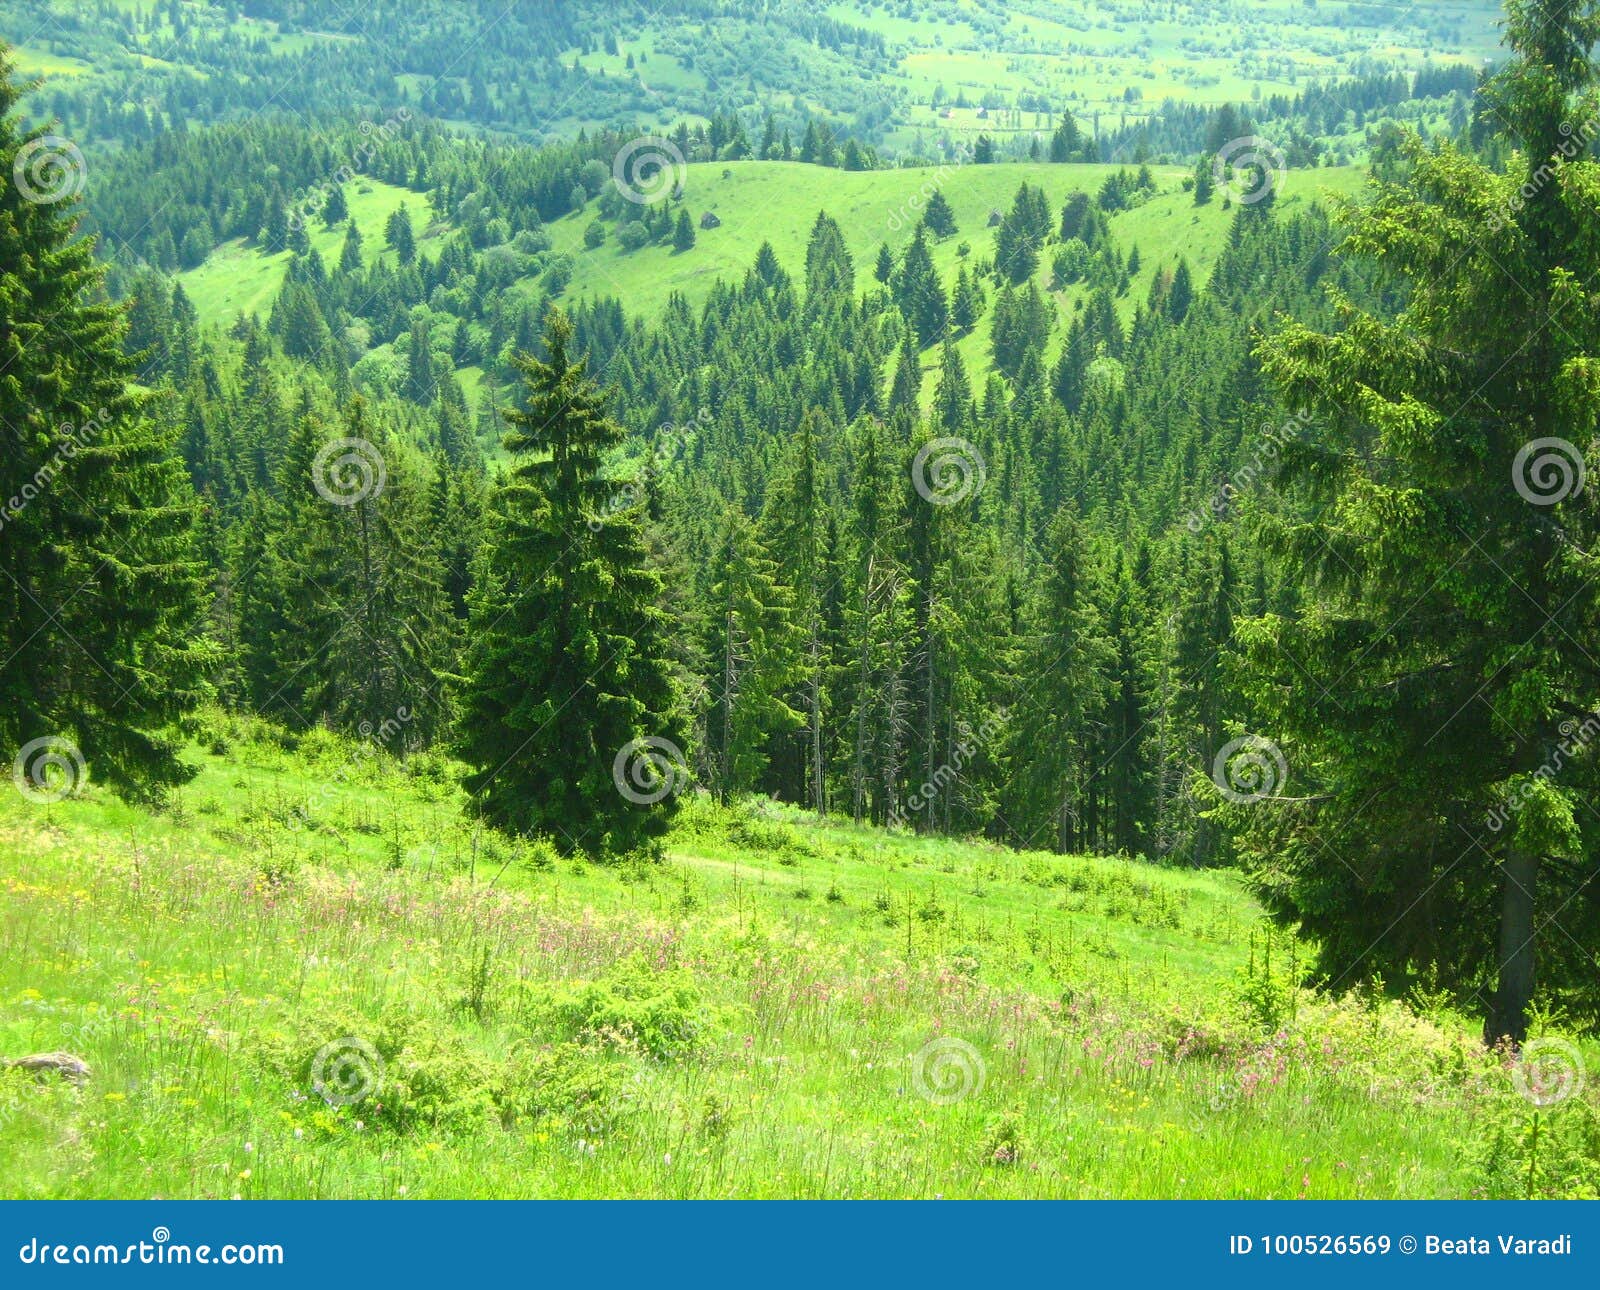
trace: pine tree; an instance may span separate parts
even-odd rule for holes
[[[352,218],[348,223],[345,237],[341,249],[339,267],[340,273],[347,274],[359,272],[363,264],[361,232]]]
[[[615,488],[601,475],[607,454],[624,433],[605,411],[607,399],[572,353],[572,324],[561,310],[552,310],[543,335],[547,361],[520,355],[515,363],[526,384],[527,407],[505,414],[513,427],[504,444],[516,465],[496,497],[489,541],[473,598],[460,726],[460,754],[475,768],[465,784],[488,820],[519,832],[549,834],[561,849],[599,857],[654,845],[668,825],[685,742],[663,643],[671,629],[659,607],[660,581],[647,567],[640,515],[615,506]]]
[[[889,285],[894,272],[894,266],[892,254],[887,243],[881,243],[878,251],[874,269],[874,277],[880,284]]]
[[[1108,698],[1107,673],[1113,654],[1095,603],[1097,574],[1081,523],[1064,511],[1050,524],[1043,581],[1030,614],[1019,693],[1013,701],[1009,726],[1015,771],[1005,793],[1003,811],[1013,843],[1024,848],[1045,845],[1057,852],[1071,852],[1087,846],[1084,811],[1094,766],[1089,755],[1095,726]]]
[[[923,213],[922,220],[936,239],[943,239],[954,235],[959,231],[953,210],[941,190],[936,189],[929,199]]]
[[[838,580],[829,576],[829,553],[826,547],[826,506],[819,469],[819,433],[824,423],[815,409],[802,418],[800,431],[774,480],[761,521],[761,531],[767,547],[775,555],[780,580],[792,596],[792,621],[799,629],[798,668],[800,692],[794,704],[805,716],[804,795],[819,814],[825,814],[828,808],[826,749],[824,731],[827,715],[825,687],[832,664],[823,621],[826,589]]]
[[[349,219],[349,211],[342,185],[335,183],[330,186],[321,214],[326,227],[333,228]]]
[[[1445,141],[1404,143],[1405,166],[1371,206],[1347,212],[1347,253],[1370,260],[1402,306],[1391,321],[1345,304],[1335,338],[1295,324],[1261,348],[1265,366],[1293,410],[1310,412],[1314,428],[1284,451],[1281,481],[1309,510],[1274,527],[1272,547],[1306,586],[1304,609],[1242,626],[1264,735],[1279,741],[1295,791],[1238,808],[1272,910],[1315,933],[1331,983],[1428,967],[1464,995],[1488,996],[1485,1039],[1524,1038],[1533,990],[1591,984],[1600,908],[1587,894],[1600,871],[1591,806],[1600,778],[1586,738],[1600,699],[1590,644],[1600,636],[1596,510],[1577,486],[1596,434],[1600,325],[1591,285],[1600,267],[1592,162],[1575,160],[1571,123],[1592,115],[1595,74],[1588,55],[1600,33],[1593,0],[1509,0],[1509,63],[1482,90],[1517,154],[1504,175]]]
[[[766,766],[769,740],[800,726],[800,716],[786,702],[789,688],[798,675],[798,641],[791,615],[791,597],[779,581],[777,569],[748,519],[737,506],[727,506],[710,560],[710,582],[705,600],[707,637],[702,652],[710,664],[708,706],[703,754],[709,769],[708,784],[720,799],[753,789]]]
[[[385,232],[388,246],[395,251],[402,265],[413,263],[416,255],[416,247],[414,231],[410,215],[406,206],[402,204],[387,219]]]
[[[1191,274],[1186,259],[1180,259],[1164,303],[1165,314],[1174,322],[1182,322],[1187,315],[1193,299],[1193,286]]]
[[[685,253],[696,245],[696,232],[686,209],[680,208],[675,227],[673,239],[674,249],[679,253]]]
[[[914,420],[920,413],[920,401],[923,376],[915,334],[908,332],[904,343],[900,349],[893,376],[888,408],[891,413],[903,409],[908,410]]]
[[[7,52],[0,49],[0,309],[0,638],[0,748],[28,753],[23,772],[39,782],[50,751],[35,740],[69,740],[68,763],[82,755],[90,775],[125,793],[147,796],[188,777],[171,724],[200,700],[215,651],[201,634],[206,578],[194,540],[195,502],[177,447],[178,425],[160,426],[130,386],[133,370],[124,352],[122,311],[106,302],[89,240],[79,238],[77,199],[30,201],[12,177],[19,150],[47,131],[22,132],[13,114],[20,97]]]
[[[1037,269],[1041,250],[1049,233],[1051,221],[1048,203],[1042,191],[1025,182],[1018,189],[1011,208],[996,231],[995,265],[997,273],[1004,279],[1019,284],[1029,278]]]
[[[957,282],[952,295],[950,321],[959,334],[969,333],[976,325],[981,310],[976,288],[964,264],[958,272]]]
[[[972,389],[959,353],[948,338],[941,347],[940,377],[934,396],[932,412],[935,421],[946,435],[959,435],[967,429],[972,418]]]
[[[850,794],[853,819],[886,822],[898,816],[910,705],[904,671],[913,592],[904,566],[902,544],[904,524],[903,495],[886,426],[869,418],[856,427],[852,457],[850,568],[847,617],[850,721]]]
[[[911,244],[907,249],[894,282],[894,293],[896,300],[922,346],[926,347],[943,337],[948,323],[948,305],[927,245],[925,229],[919,224]]]

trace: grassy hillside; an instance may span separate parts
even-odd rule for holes
[[[1195,0],[1155,7],[1133,0],[945,0],[937,5],[890,4],[885,0],[836,0],[826,5],[783,7],[731,0],[714,11],[647,6],[619,18],[614,6],[583,2],[564,6],[563,50],[548,44],[539,18],[496,26],[505,47],[487,68],[491,109],[455,116],[470,85],[467,68],[427,66],[440,38],[466,41],[470,29],[453,26],[448,5],[416,5],[394,12],[381,35],[339,5],[317,1],[295,6],[294,24],[239,13],[239,7],[197,1],[183,5],[181,31],[167,8],[115,0],[0,0],[0,25],[26,47],[24,66],[58,84],[89,76],[123,88],[117,77],[138,69],[132,97],[140,100],[188,75],[237,77],[243,50],[252,52],[246,76],[299,94],[292,107],[312,115],[350,89],[349,79],[289,61],[308,52],[339,50],[363,69],[376,57],[386,80],[417,105],[443,90],[437,113],[463,127],[542,135],[617,124],[674,123],[733,105],[750,113],[775,102],[864,122],[865,133],[892,153],[925,155],[940,138],[1028,136],[1051,128],[1050,116],[1064,107],[1110,130],[1155,113],[1166,100],[1209,105],[1295,95],[1317,80],[1451,63],[1477,64],[1497,51],[1497,0],[1418,0],[1400,5],[1350,0]],[[574,89],[527,103],[517,98],[520,74],[575,73]],[[815,30],[821,17],[843,25],[831,41]]]
[[[1007,211],[1021,183],[1042,188],[1057,213],[1071,191],[1096,192],[1117,166],[1016,164],[844,172],[795,163],[747,161],[690,165],[684,183],[684,203],[696,221],[707,211],[721,219],[721,227],[697,231],[697,246],[681,255],[665,244],[627,251],[612,239],[593,250],[584,247],[582,234],[594,215],[580,212],[551,225],[552,246],[575,257],[570,296],[615,295],[634,313],[656,313],[675,290],[698,302],[718,278],[739,278],[752,265],[762,241],[770,241],[785,269],[803,280],[807,236],[819,210],[838,220],[856,262],[859,285],[868,287],[878,246],[886,243],[898,254],[911,239],[928,192],[942,191],[955,213],[960,232],[933,246],[935,265],[953,281],[965,242],[974,260],[992,254],[994,231],[986,226],[990,211]],[[1112,231],[1124,249],[1139,245],[1145,264],[1127,299],[1129,308],[1142,297],[1158,267],[1186,256],[1203,281],[1223,244],[1232,215],[1218,199],[1199,209],[1181,187],[1188,169],[1153,167],[1160,195],[1141,206],[1112,216]],[[1288,173],[1280,189],[1282,210],[1336,193],[1355,194],[1364,182],[1363,168],[1338,168]],[[1049,284],[1048,254],[1037,275],[1042,289]],[[1062,296],[1065,307],[1078,297],[1071,291]]]
[[[226,324],[240,314],[267,314],[282,284],[291,255],[290,251],[265,252],[239,238],[218,246],[199,267],[178,275],[202,319],[207,324]],[[393,261],[395,254],[384,246],[384,229],[388,217],[403,204],[408,207],[415,227],[419,254],[437,255],[450,230],[448,225],[435,219],[423,195],[364,175],[345,186],[348,209],[361,231],[365,260],[382,255]],[[313,216],[305,222],[308,239],[327,264],[337,264],[345,234],[343,227],[327,228],[320,217]]]
[[[1374,998],[1330,1002],[1290,986],[1290,948],[1261,929],[1255,908],[1232,877],[893,835],[762,806],[687,805],[662,863],[588,867],[478,829],[463,818],[451,766],[431,755],[402,766],[323,733],[296,739],[265,727],[214,717],[195,730],[201,775],[155,815],[91,789],[51,806],[0,793],[0,1053],[69,1049],[94,1069],[86,1086],[0,1078],[0,1196],[1387,1196],[1462,1195],[1548,1185],[1517,1145],[1530,1110],[1453,1017]],[[1594,1119],[1582,1099],[1554,1114]]]
[[[700,304],[718,280],[738,281],[752,264],[763,241],[770,241],[786,271],[803,280],[806,239],[819,210],[838,220],[856,262],[859,287],[867,290],[878,247],[886,243],[898,254],[910,239],[928,194],[941,190],[956,214],[959,233],[932,245],[935,264],[949,286],[964,259],[972,264],[993,254],[990,212],[1006,210],[1023,182],[1042,188],[1056,212],[1073,190],[1094,193],[1119,166],[1016,164],[847,172],[794,163],[745,161],[689,165],[682,199],[696,222],[709,211],[722,222],[716,229],[698,229],[696,247],[682,254],[663,243],[628,251],[612,236],[596,248],[585,247],[583,234],[595,217],[591,209],[549,225],[553,253],[572,257],[573,276],[563,298],[571,301],[615,296],[632,316],[658,315],[674,292]],[[1126,320],[1145,299],[1154,274],[1187,258],[1199,284],[1207,279],[1234,217],[1219,199],[1199,208],[1182,186],[1188,170],[1156,166],[1157,196],[1111,217],[1112,233],[1125,251],[1140,248],[1142,267],[1119,304]],[[224,325],[241,313],[267,314],[282,283],[290,253],[265,254],[242,240],[222,245],[200,266],[179,276],[206,325]],[[349,209],[361,228],[366,256],[384,255],[384,223],[402,202],[411,208],[423,254],[437,254],[450,225],[432,219],[424,196],[368,178],[346,186]],[[1285,214],[1306,203],[1360,192],[1366,172],[1360,167],[1291,171],[1281,180],[1278,202]],[[991,369],[987,320],[957,343],[977,387]],[[326,262],[336,262],[344,234],[311,219],[307,233]],[[1086,284],[1050,293],[1065,323],[1089,294]],[[1035,277],[1042,291],[1051,289],[1048,248]],[[535,297],[543,290],[537,279],[526,279],[516,288]],[[469,394],[477,389],[478,369],[462,369]],[[928,393],[936,378],[930,361]]]

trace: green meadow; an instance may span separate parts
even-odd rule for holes
[[[1355,1197],[1595,1194],[1579,1146],[1596,1125],[1594,1092],[1544,1111],[1517,1097],[1509,1063],[1477,1047],[1465,1021],[1428,999],[1322,995],[1295,984],[1306,950],[1264,927],[1252,899],[1231,873],[1167,870],[1128,860],[1034,854],[817,819],[770,803],[686,800],[661,861],[592,866],[482,828],[464,815],[453,764],[435,754],[395,762],[369,745],[213,715],[192,724],[198,776],[157,810],[127,805],[92,785],[55,804],[0,794],[0,1054],[68,1050],[92,1068],[84,1085],[10,1073],[0,1081],[0,1196],[114,1197],[742,1196]]]

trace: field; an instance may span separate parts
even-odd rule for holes
[[[1574,1187],[1551,1126],[1594,1124],[1593,1095],[1541,1113],[1513,1095],[1506,1067],[1476,1048],[1460,1017],[1371,995],[1332,1001],[1291,984],[1302,950],[1269,933],[1232,875],[1167,871],[1130,861],[1025,854],[820,821],[771,804],[687,802],[662,862],[590,867],[480,829],[464,819],[451,765],[435,754],[400,763],[322,732],[296,739],[264,725],[212,715],[195,727],[199,777],[154,815],[92,788],[51,806],[0,794],[0,1053],[71,1050],[94,1071],[83,1088],[11,1075],[0,1084],[0,1196],[973,1196],[1360,1197],[1512,1194]]]
[[[1370,3],[1365,0],[1193,0],[1161,6],[1118,0],[945,1],[920,5],[874,0],[838,0],[789,12],[747,2],[727,4],[715,18],[649,6],[620,20],[609,6],[574,3],[562,50],[545,44],[533,17],[488,74],[501,113],[461,113],[457,104],[434,113],[469,131],[487,129],[538,138],[604,127],[666,126],[732,106],[751,114],[777,102],[865,124],[861,134],[893,156],[928,155],[940,140],[973,140],[980,132],[1004,140],[1049,132],[1054,114],[1065,108],[1105,131],[1135,123],[1170,101],[1206,106],[1293,97],[1317,81],[1455,63],[1477,66],[1497,52],[1499,6],[1491,0],[1417,0],[1413,3]],[[181,74],[233,76],[237,54],[246,48],[273,61],[250,71],[276,89],[291,75],[315,95],[341,93],[340,61],[354,55],[419,103],[435,88],[471,89],[462,68],[429,68],[435,24],[448,20],[438,9],[395,12],[380,36],[337,5],[315,2],[297,6],[293,25],[207,2],[182,6],[183,26],[175,29],[170,11],[125,0],[0,0],[0,29],[23,45],[21,67],[58,82],[117,75],[139,65],[148,75],[133,93],[140,100]],[[583,88],[523,106],[515,93],[530,62],[577,71]],[[475,51],[482,33],[464,25],[448,37],[464,54]],[[813,24],[822,17],[839,24],[837,42],[820,38]],[[330,55],[320,70],[301,60],[308,53]]]
[[[616,296],[630,314],[656,315],[674,292],[700,304],[717,280],[737,281],[754,262],[762,241],[770,241],[784,269],[803,282],[807,235],[820,210],[838,220],[856,265],[858,287],[876,287],[871,275],[878,247],[886,243],[898,257],[912,237],[928,194],[941,190],[955,213],[959,232],[932,245],[933,261],[948,289],[963,261],[992,257],[995,233],[987,224],[992,211],[1006,212],[1023,182],[1042,188],[1056,213],[1073,190],[1093,194],[1119,166],[1030,164],[972,165],[865,172],[824,171],[800,163],[736,162],[689,165],[683,185],[684,201],[697,225],[703,211],[716,214],[722,226],[697,232],[696,247],[684,254],[660,244],[629,252],[612,239],[595,248],[585,248],[583,234],[593,215],[580,212],[550,226],[553,247],[574,257],[569,299]],[[1144,204],[1111,216],[1110,230],[1125,253],[1139,247],[1142,267],[1118,303],[1125,324],[1146,299],[1154,274],[1187,258],[1198,285],[1207,281],[1234,215],[1219,199],[1198,208],[1182,186],[1190,171],[1174,167],[1151,167],[1159,193]],[[1278,190],[1279,209],[1286,215],[1312,201],[1360,194],[1366,178],[1362,167],[1287,171]],[[1086,284],[1052,291],[1048,247],[1034,279],[1056,303],[1062,324],[1050,352],[1058,349],[1065,324],[1090,294]],[[956,345],[977,389],[991,368],[988,326],[983,322]],[[936,353],[926,358],[926,395],[936,382]]]
[[[179,276],[203,321],[224,325],[240,314],[265,316],[281,286],[291,255],[289,251],[266,253],[238,239],[221,244],[200,266]],[[364,175],[344,186],[350,216],[356,220],[363,238],[363,256],[368,262],[381,255],[393,260],[395,254],[384,246],[384,226],[390,214],[404,204],[409,208],[416,231],[419,254],[437,256],[449,226],[432,222],[432,213],[422,195]],[[326,263],[337,263],[345,234],[343,225],[329,229],[317,215],[306,220],[307,238]]]
[[[964,259],[973,263],[993,253],[990,212],[1007,210],[1018,187],[1025,182],[1042,188],[1056,212],[1071,191],[1094,193],[1117,166],[1016,164],[847,172],[794,163],[747,161],[690,165],[684,181],[684,201],[695,221],[706,211],[718,215],[721,226],[697,231],[697,245],[686,254],[657,243],[629,252],[611,236],[598,247],[586,248],[583,233],[594,218],[592,211],[576,213],[548,227],[553,251],[572,257],[573,273],[565,300],[617,297],[631,316],[654,317],[675,292],[700,305],[717,281],[737,281],[754,262],[763,240],[771,242],[784,269],[803,280],[806,239],[819,210],[838,220],[856,264],[858,287],[868,289],[877,249],[886,242],[897,255],[910,239],[928,194],[942,190],[956,215],[960,232],[931,246],[935,264],[948,287]],[[1111,218],[1111,230],[1125,253],[1139,247],[1142,267],[1118,305],[1126,323],[1145,298],[1154,274],[1187,258],[1199,284],[1207,280],[1233,217],[1219,199],[1198,208],[1183,187],[1187,169],[1155,166],[1158,195]],[[240,312],[266,314],[281,284],[290,253],[267,254],[236,240],[219,247],[202,265],[179,276],[205,323],[225,326]],[[437,221],[424,225],[431,211],[422,195],[365,178],[346,187],[350,210],[362,231],[365,255],[390,255],[383,245],[384,221],[404,201],[419,228],[419,252],[436,255],[450,227]],[[1286,172],[1279,189],[1278,206],[1286,215],[1307,203],[1361,192],[1365,173],[1357,166]],[[956,345],[976,382],[990,371],[987,326],[982,323]],[[1088,296],[1085,284],[1051,292],[1048,251],[1035,280],[1056,301],[1063,325]],[[343,234],[309,221],[310,240],[328,262],[336,261]],[[475,368],[462,373],[470,392],[479,377]],[[520,288],[536,297],[541,287],[531,278]],[[936,377],[929,366],[929,393]]]

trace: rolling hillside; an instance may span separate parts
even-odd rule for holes
[[[93,789],[50,805],[0,795],[0,1054],[68,1049],[93,1069],[85,1086],[0,1079],[0,1194],[138,1197],[675,1195],[679,1196],[1462,1196],[1520,1188],[1528,1161],[1494,1135],[1521,1114],[1504,1068],[1475,1050],[1461,1021],[1365,995],[1334,1003],[1291,986],[1292,949],[1267,933],[1234,876],[1165,870],[1128,861],[1030,854],[820,821],[770,804],[689,803],[658,866],[570,864],[537,843],[514,843],[463,818],[452,764],[430,754],[403,764],[323,732],[297,738],[257,722],[209,716],[194,729],[201,774],[155,815]]]
[[[687,253],[659,243],[628,251],[612,236],[597,247],[585,246],[584,233],[595,217],[591,211],[578,212],[549,226],[552,254],[570,257],[573,271],[565,300],[618,299],[629,316],[653,318],[675,292],[698,306],[717,281],[737,282],[752,264],[762,243],[769,241],[786,271],[803,278],[807,233],[820,210],[838,220],[855,263],[860,290],[876,287],[870,273],[880,245],[899,255],[910,240],[928,195],[941,191],[955,213],[959,232],[932,245],[934,263],[948,290],[961,264],[993,256],[992,212],[1005,212],[1023,182],[1041,188],[1056,212],[1071,191],[1093,195],[1118,166],[1026,164],[974,165],[849,172],[781,161],[690,164],[682,186],[684,204],[696,222],[709,213],[721,223],[698,232],[696,245]],[[1125,253],[1138,248],[1142,264],[1118,306],[1126,322],[1146,296],[1155,274],[1185,259],[1202,285],[1226,239],[1233,212],[1219,199],[1198,208],[1186,188],[1187,168],[1151,167],[1158,193],[1133,209],[1112,213],[1109,229]],[[235,241],[218,248],[200,267],[178,275],[206,324],[225,326],[240,313],[267,313],[291,257]],[[403,202],[418,221],[420,253],[437,255],[451,227],[429,216],[427,197],[364,177],[349,185],[350,213],[361,228],[367,257],[383,255],[384,221]],[[1286,216],[1309,203],[1360,194],[1365,170],[1344,167],[1286,172],[1278,190],[1278,207]],[[1090,293],[1085,283],[1053,291],[1047,254],[1034,277],[1067,321]],[[986,321],[957,342],[967,368],[980,382],[991,368]],[[336,259],[343,233],[309,222],[311,242],[327,261]],[[543,290],[537,279],[527,279],[520,290],[533,298]]]

